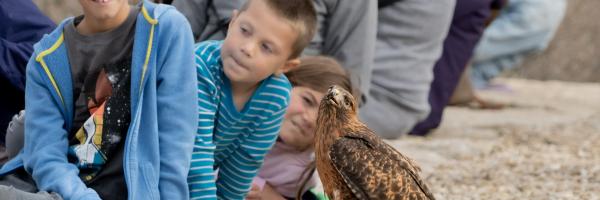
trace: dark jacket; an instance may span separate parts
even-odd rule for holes
[[[10,121],[11,117],[24,107],[25,69],[28,61],[33,51],[33,44],[40,40],[43,34],[51,32],[54,28],[55,24],[39,10],[31,0],[7,0],[5,1],[0,1],[0,89],[1,93],[0,104],[0,144],[4,143],[4,136],[8,122]]]
[[[426,119],[415,126],[411,132],[414,135],[426,135],[431,130],[438,127],[441,122],[444,109],[448,103],[456,87],[461,76],[473,54],[476,45],[483,34],[486,22],[491,15],[492,9],[500,9],[507,0],[457,0],[457,2],[449,33],[444,42],[444,47],[442,55],[434,67],[434,79],[431,85],[429,96],[429,102],[432,110]]]

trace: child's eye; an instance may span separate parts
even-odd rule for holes
[[[265,51],[269,53],[272,53],[272,49],[268,44],[264,43],[261,45],[261,48]]]
[[[316,104],[309,98],[304,96],[305,97],[302,97],[305,104],[310,107],[312,107]]]
[[[249,34],[248,28],[247,30],[245,27],[240,27],[241,33],[245,35]]]

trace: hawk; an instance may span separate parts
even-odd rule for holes
[[[435,199],[419,175],[420,169],[411,159],[403,155],[374,134],[367,126],[358,120],[357,113],[357,104],[355,98],[348,92],[333,85],[321,101],[317,123],[315,142],[315,152],[317,169],[326,194],[332,200],[344,200],[357,199],[362,200],[371,199],[375,200],[392,199]]]

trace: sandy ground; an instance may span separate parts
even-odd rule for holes
[[[505,79],[497,81],[512,87],[512,92],[490,92],[482,93],[483,97],[509,104],[508,108],[501,110],[480,110],[462,107],[451,107],[447,109],[441,127],[426,138],[409,136],[396,140],[388,141],[400,151],[416,160],[423,169],[423,174],[438,199],[600,199],[600,84],[571,83],[554,81],[547,82],[516,79]]]

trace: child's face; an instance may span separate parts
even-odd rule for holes
[[[285,117],[282,123],[279,137],[282,142],[298,150],[303,151],[311,147],[313,143],[315,133],[316,121],[320,101],[325,94],[303,86],[295,86],[291,92],[291,99],[288,107],[286,111]]]
[[[84,12],[84,16],[95,20],[102,21],[109,20],[117,18],[117,16],[129,13],[129,5],[127,0],[79,0]]]
[[[281,74],[298,65],[299,59],[289,59],[292,52],[293,44],[298,36],[294,28],[286,20],[282,20],[263,0],[253,0],[247,8],[248,9],[238,14],[235,10],[229,26],[228,34],[224,41],[221,52],[221,57],[223,65],[223,69],[228,78],[234,83],[240,83],[255,84],[273,74]]]

